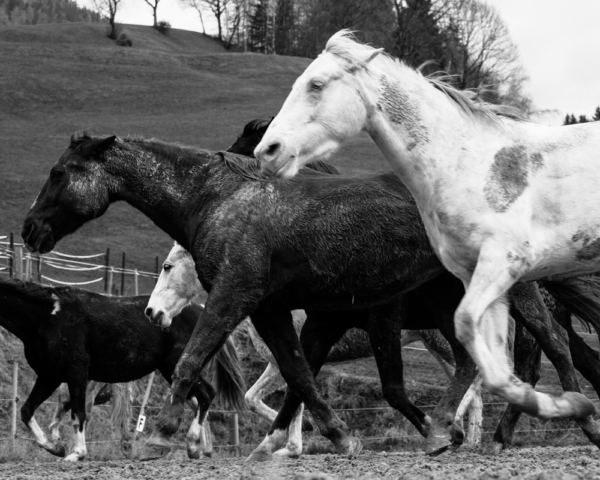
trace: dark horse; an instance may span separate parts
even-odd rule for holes
[[[91,292],[70,287],[44,287],[34,283],[0,279],[0,325],[18,337],[24,344],[25,358],[37,375],[33,389],[21,409],[22,420],[34,436],[37,444],[56,456],[65,456],[64,446],[56,438],[48,439],[33,416],[36,409],[64,382],[68,383],[74,429],[75,445],[65,460],[80,461],[86,454],[85,436],[86,410],[90,409],[95,395],[91,395],[86,404],[86,387],[89,381],[113,383],[129,382],[143,377],[158,369],[163,377],[170,383],[177,363],[203,311],[202,307],[192,304],[174,319],[171,329],[164,330],[149,323],[142,312],[150,296],[112,298]],[[243,410],[245,387],[236,351],[230,341],[215,356],[215,375],[218,394],[235,409]],[[188,434],[188,454],[195,459],[199,456],[200,428],[207,409],[216,392],[207,382],[201,384],[193,383],[188,396],[196,416]]]
[[[199,377],[200,372],[238,324],[248,315],[273,354],[289,387],[283,406],[257,456],[279,443],[302,400],[311,412],[322,434],[331,440],[340,452],[354,451],[359,443],[345,434],[343,423],[317,394],[313,375],[318,371],[331,347],[349,327],[366,327],[380,372],[384,397],[428,437],[434,450],[448,447],[452,433],[446,430],[447,414],[457,406],[443,400],[430,418],[415,406],[397,402],[404,397],[400,343],[401,317],[419,318],[425,308],[447,318],[445,331],[452,335],[452,315],[463,294],[463,286],[443,269],[430,247],[413,200],[393,173],[352,178],[304,170],[302,176],[286,182],[258,181],[259,167],[255,160],[141,139],[94,138],[84,134],[75,135],[52,171],[25,220],[22,235],[31,251],[49,252],[61,238],[103,214],[112,202],[124,200],[143,212],[193,255],[201,284],[209,294],[205,310],[173,375],[172,394],[159,415],[152,444],[169,446],[169,438],[179,429],[185,397]],[[535,284],[524,284],[512,289],[513,316],[530,330],[556,366],[565,389],[580,392],[564,336],[556,335]],[[579,305],[586,305],[596,315],[600,305],[585,291],[580,280],[544,283],[552,294],[565,293],[558,299],[576,313]],[[568,392],[571,403],[578,407],[571,412],[593,442],[600,445],[600,430],[591,417],[593,406],[583,395]],[[305,309],[308,317],[299,343],[289,313],[293,309]],[[415,289],[406,301],[398,302],[400,293]],[[441,328],[422,319],[419,328]],[[462,398],[449,388],[443,398]],[[465,392],[470,382],[454,384]],[[454,353],[465,351],[454,343]]]

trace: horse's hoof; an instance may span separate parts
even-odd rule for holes
[[[450,427],[450,435],[452,443],[458,445],[462,445],[464,441],[465,436],[463,428],[457,423],[455,421]]]
[[[273,455],[269,452],[262,450],[255,450],[247,457],[246,462],[261,462],[272,461],[273,459]]]
[[[164,458],[170,453],[171,447],[166,445],[154,444],[146,443],[142,448],[139,456],[139,460],[142,461],[154,460]]]
[[[353,455],[358,455],[362,450],[363,446],[361,440],[357,437],[346,437],[342,444],[336,449],[338,454]]]
[[[572,418],[578,419],[593,415],[596,413],[596,409],[593,403],[584,395],[580,393],[576,392],[568,392],[564,392],[561,396],[561,398],[568,402],[571,406],[573,410]]]
[[[452,444],[452,442],[449,434],[435,435],[437,434],[431,434],[426,440],[426,454],[431,456],[438,455],[446,451]]]
[[[187,450],[187,454],[189,459],[193,459],[196,460],[200,459],[200,451],[196,449],[192,449],[188,447]]]
[[[496,456],[503,452],[506,448],[503,443],[495,441],[491,442],[486,444],[481,445],[481,452],[487,455]]]
[[[297,446],[289,445],[273,453],[273,459],[283,459],[285,458],[296,459],[300,457],[302,452],[302,448]]]
[[[64,461],[69,462],[76,462],[82,459],[79,455],[75,453],[72,453],[70,454],[64,458]]]
[[[49,448],[46,448],[47,451],[53,455],[54,455],[58,457],[65,457],[66,453],[66,450],[64,444],[60,443],[56,443],[53,447]]]

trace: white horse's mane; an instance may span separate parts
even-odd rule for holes
[[[413,73],[445,94],[460,111],[472,117],[486,119],[498,124],[501,116],[516,120],[522,121],[527,119],[526,114],[517,108],[505,105],[497,105],[482,101],[477,92],[470,90],[459,90],[448,83],[450,76],[436,74],[429,76],[424,76],[418,71],[408,66],[402,61],[382,52],[375,57],[372,61],[392,78],[398,75],[400,69]],[[348,61],[355,67],[361,67],[368,71],[371,57],[382,49],[377,49],[369,45],[358,42],[352,31],[345,29],[337,32],[326,43],[325,52],[334,54]]]

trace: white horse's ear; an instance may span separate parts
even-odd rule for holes
[[[379,48],[374,50],[365,61],[365,63],[369,63],[371,61],[377,56],[385,50],[383,48]]]

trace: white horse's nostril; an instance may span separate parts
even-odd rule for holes
[[[147,318],[148,317],[150,319],[152,318],[153,310],[151,307],[147,307],[144,312]]]

